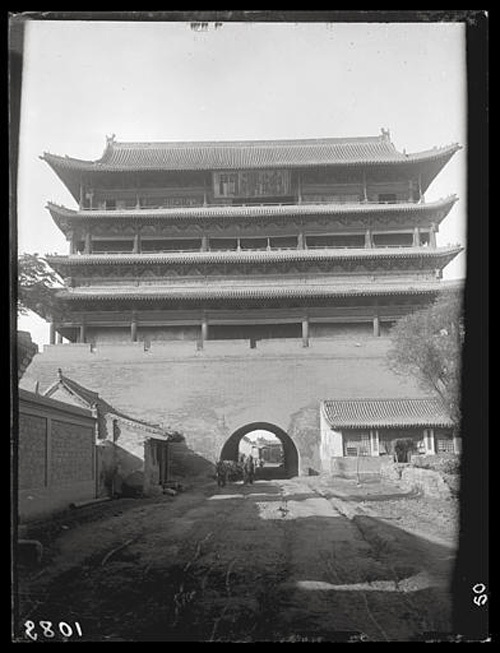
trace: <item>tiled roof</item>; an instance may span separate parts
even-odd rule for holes
[[[433,398],[417,399],[375,399],[329,400],[323,402],[324,414],[332,428],[340,429],[363,428],[416,427],[452,427],[453,424],[441,401]]]
[[[101,414],[111,413],[127,421],[132,422],[149,431],[155,433],[156,437],[166,438],[166,434],[162,429],[153,424],[139,420],[123,413],[115,408],[103,399],[98,393],[88,389],[72,379],[63,374],[59,369],[59,379],[44,392],[44,396],[50,397],[56,391],[58,387],[65,387],[70,393],[75,395],[91,408],[95,406]]]
[[[118,142],[110,140],[101,158],[95,161],[82,160],[45,153],[42,158],[54,168],[88,171],[167,170],[192,170],[253,169],[307,167],[329,165],[389,164],[435,160],[452,156],[461,147],[457,144],[413,154],[400,153],[386,135],[373,137],[308,139],[298,140],[191,142]]]
[[[223,218],[227,219],[236,218],[259,218],[263,217],[337,215],[421,213],[430,214],[442,212],[441,220],[445,217],[458,198],[453,195],[435,202],[423,203],[413,203],[407,202],[395,204],[365,203],[347,204],[315,204],[232,206],[181,207],[175,208],[147,209],[149,208],[118,210],[81,210],[77,211],[49,202],[47,208],[54,219],[79,217],[87,219],[120,219],[124,218],[139,219],[161,218],[166,220],[170,219]]]
[[[323,279],[305,282],[303,278],[293,278],[285,280],[240,280],[234,283],[221,282],[216,284],[202,281],[167,285],[144,285],[140,287],[122,286],[79,287],[58,292],[57,296],[61,299],[78,301],[90,299],[111,301],[123,299],[156,300],[169,300],[184,299],[196,301],[202,299],[249,299],[326,297],[326,298],[370,295],[374,296],[416,294],[426,294],[449,290],[460,290],[461,282],[424,281],[376,282],[369,283],[332,281],[331,277]]]
[[[305,249],[258,251],[213,251],[127,254],[76,254],[64,256],[56,255],[47,255],[46,259],[53,266],[77,265],[122,264],[133,264],[178,263],[182,264],[201,263],[215,264],[236,262],[241,263],[264,262],[307,261],[387,259],[407,259],[411,258],[436,259],[451,259],[464,249],[458,245],[448,247],[432,248],[428,247],[412,248],[395,247],[385,248],[333,249]]]

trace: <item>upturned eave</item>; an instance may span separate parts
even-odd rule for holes
[[[228,222],[232,220],[290,217],[299,217],[305,220],[323,216],[360,216],[372,218],[379,216],[407,214],[418,216],[427,216],[438,225],[446,217],[458,199],[455,194],[433,202],[425,203],[416,203],[404,202],[392,204],[369,203],[357,204],[310,204],[243,206],[216,206],[176,208],[112,210],[74,210],[49,201],[46,207],[57,226],[66,234],[78,222],[100,221],[104,219],[141,221],[154,219],[167,222],[181,220],[224,220]]]

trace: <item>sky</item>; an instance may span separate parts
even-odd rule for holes
[[[48,200],[75,209],[75,201],[47,164],[38,158],[45,152],[91,160],[99,159],[105,149],[106,135],[115,134],[118,141],[147,141],[316,138],[379,135],[382,127],[389,130],[396,148],[412,153],[457,142],[463,145],[425,193],[427,202],[455,193],[460,198],[441,225],[437,244],[466,243],[466,118],[465,25],[460,23],[223,23],[200,32],[184,22],[30,21],[26,29],[22,84],[17,226],[19,252],[68,254],[70,247],[45,208]],[[49,343],[49,325],[32,315],[19,319],[18,328],[29,331],[39,346]],[[465,277],[465,254],[461,253],[444,271],[445,280]]]

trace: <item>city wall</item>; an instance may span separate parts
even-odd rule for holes
[[[58,367],[70,378],[97,392],[115,407],[134,417],[172,427],[185,435],[187,445],[198,455],[212,462],[216,460],[225,442],[235,430],[252,423],[267,422],[284,430],[293,440],[298,450],[300,474],[321,472],[320,439],[320,400],[336,398],[393,398],[424,395],[414,382],[390,372],[386,362],[389,339],[355,336],[351,338],[312,339],[308,348],[303,347],[300,339],[258,341],[256,348],[250,348],[249,341],[206,341],[203,350],[197,349],[196,343],[186,341],[152,342],[147,350],[142,342],[92,346],[88,344],[66,344],[46,346],[33,360],[22,381],[22,387],[29,389],[39,380],[41,393],[56,380]]]

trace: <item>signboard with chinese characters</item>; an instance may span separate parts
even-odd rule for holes
[[[260,197],[285,196],[290,194],[291,188],[290,171],[286,170],[252,170],[253,171],[217,172],[213,172],[214,194],[215,197],[249,197],[247,198]]]

